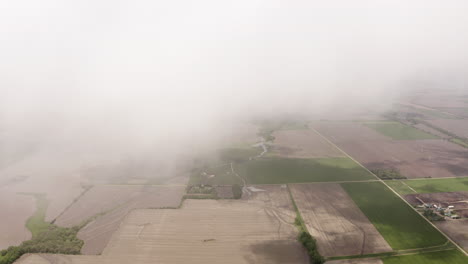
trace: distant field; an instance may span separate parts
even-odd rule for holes
[[[342,183],[343,187],[358,206],[374,225],[393,249],[397,250],[406,249],[427,247],[440,245],[446,242],[446,238],[435,229],[428,223],[417,213],[392,192],[386,186],[379,182],[371,182],[367,183]]]
[[[299,159],[276,158],[260,159],[240,164],[235,168],[238,173],[246,179],[249,184],[279,184],[290,183],[313,182],[340,181],[349,181],[375,179],[374,177],[361,167],[349,158],[340,157],[340,158]]]
[[[349,158],[340,157],[338,158],[300,159],[280,158],[265,158],[234,164],[234,171],[249,184],[280,184],[291,183],[314,182],[341,181],[350,181],[376,179],[373,176]],[[192,173],[189,185],[200,184],[220,185],[243,184],[242,179],[232,172],[230,164],[225,164]]]
[[[403,195],[415,193],[406,186],[407,185],[414,189],[418,193],[430,193],[447,192],[468,191],[468,177],[463,178],[438,179],[418,180],[392,181],[387,181],[387,183],[399,193]]]
[[[189,181],[189,185],[205,184],[214,185],[228,185],[237,184],[241,185],[243,184],[242,180],[233,173],[232,172],[230,163],[227,163],[213,167],[200,170],[198,170],[192,174]]]
[[[449,264],[447,263],[454,264],[464,264],[468,263],[468,258],[464,254],[457,250],[450,250],[446,251],[442,251],[411,255],[407,255],[397,256],[386,258],[383,259],[384,264]]]
[[[406,140],[429,139],[437,139],[438,137],[412,127],[396,122],[371,122],[363,124],[370,128],[371,128],[384,135],[396,140]]]

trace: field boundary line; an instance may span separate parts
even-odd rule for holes
[[[468,176],[460,176],[458,177],[437,177],[433,178],[435,177],[427,178],[417,178],[403,179],[403,181],[410,181],[427,180],[436,180],[453,179],[461,179],[468,178]]]
[[[401,181],[403,184],[404,185],[410,189],[412,191],[417,194],[418,192],[410,186],[408,185],[403,181]]]
[[[384,181],[352,157],[347,153],[316,130],[313,128],[309,128],[316,133],[329,143],[339,150],[349,158],[355,162],[363,168],[372,175],[379,181],[382,183],[394,193],[398,197],[402,200],[415,212],[433,227],[439,232],[449,241],[455,245],[464,255],[468,257],[468,253],[459,245],[443,232],[434,224],[428,219],[424,217],[407,201]]]

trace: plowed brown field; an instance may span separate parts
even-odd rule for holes
[[[409,178],[442,177],[449,177],[468,176],[468,150],[462,147],[447,141],[439,139],[429,140],[404,140],[406,141],[392,140],[380,135],[376,132],[360,124],[352,122],[316,122],[313,127],[344,151],[369,169],[395,168],[400,170],[401,174]]]

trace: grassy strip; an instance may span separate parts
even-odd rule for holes
[[[423,248],[419,249],[399,250],[392,251],[388,252],[377,253],[358,255],[342,256],[330,257],[326,259],[329,260],[335,260],[350,259],[373,258],[381,258],[393,256],[412,254],[418,254],[430,252],[436,252],[446,250],[452,250],[457,248],[452,244],[448,240],[447,243],[443,245],[439,246]]]
[[[369,219],[380,233],[393,249],[398,250],[436,246],[447,243],[447,239],[431,225],[421,216],[383,184],[379,182],[367,182],[365,183],[342,183],[341,185],[347,192],[361,210]]]
[[[308,231],[303,219],[293,197],[289,186],[287,186],[290,197],[296,212],[296,216],[294,224],[298,228],[299,232],[298,239],[307,251],[309,258],[310,263],[315,264],[321,264],[325,262],[325,258],[320,255],[317,248],[316,240],[312,237]]]
[[[399,181],[385,181],[389,185],[402,195],[414,193],[405,184],[412,188],[418,193],[430,193],[447,192],[468,191],[468,177],[462,177],[464,178],[432,179],[423,179]]]
[[[462,138],[451,132],[434,125],[429,122],[422,120],[417,120],[417,122],[418,122],[434,129],[450,137],[449,141],[456,144],[466,148],[468,148],[468,139],[464,138]]]
[[[468,140],[459,138],[452,138],[448,140],[451,141],[451,142],[459,145],[463,147],[468,148]]]
[[[406,255],[394,256],[382,259],[385,264],[443,264],[447,263],[454,264],[463,264],[468,263],[468,257],[467,257],[457,249],[448,250],[418,254]]]
[[[429,139],[436,139],[440,137],[438,137],[420,130],[410,126],[398,122],[389,121],[385,122],[376,122],[372,123],[368,122],[364,123],[365,126],[369,127],[382,134],[396,140],[406,140]]]

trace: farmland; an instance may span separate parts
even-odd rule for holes
[[[409,194],[414,193],[413,189],[418,193],[428,193],[445,192],[468,191],[468,178],[451,178],[449,179],[433,179],[423,180],[425,179],[417,180],[393,181],[386,181],[389,185],[401,194]],[[407,187],[410,186],[413,190]]]
[[[456,135],[456,136],[464,138],[468,138],[468,120],[464,119],[437,119],[433,120],[428,121],[431,125],[439,128],[449,132]]]
[[[342,188],[339,184],[330,184],[303,184],[291,185],[291,192],[308,229],[312,236],[316,238],[320,253],[325,256],[329,256],[358,255],[391,251],[392,249]]]
[[[435,139],[439,137],[437,137],[425,132],[409,126],[396,122],[368,122],[363,124],[367,126],[386,136],[387,136],[395,140],[406,140],[427,139]]]
[[[107,213],[99,216],[93,221],[87,225],[78,232],[78,238],[82,239],[84,242],[83,248],[81,250],[82,254],[88,254],[92,255],[96,254],[100,254],[107,244],[113,234],[119,227],[122,221],[129,212],[135,209],[146,208],[166,208],[168,207],[175,208],[179,206],[185,189],[184,186],[146,186],[140,190],[136,196]],[[78,214],[86,210],[77,206],[72,213]],[[106,198],[113,199],[112,195]]]
[[[343,157],[343,154],[337,149],[324,140],[321,136],[310,130],[301,129],[303,130],[284,130],[276,131],[272,134],[275,138],[272,148],[272,155],[276,155],[288,158],[315,158],[338,157]]]
[[[197,184],[201,183],[213,185],[243,184],[242,177],[248,184],[280,184],[289,183],[312,182],[342,181],[365,180],[374,179],[373,176],[349,158],[342,157],[336,158],[300,159],[293,159],[272,157],[270,158],[261,158],[236,164],[225,164],[206,169],[204,173],[199,171],[193,174],[190,180],[189,184]]]
[[[440,230],[446,234],[458,244],[463,248],[468,251],[468,219],[459,219],[457,220],[438,221],[434,223]]]
[[[316,122],[312,126],[331,141],[344,151],[369,169],[398,169],[402,175],[408,178],[424,178],[459,177],[468,176],[468,164],[466,161],[468,157],[468,149],[462,147],[445,140],[437,139],[415,140],[393,140],[380,134],[367,126],[358,123],[348,122]]]
[[[447,251],[442,251],[434,252],[419,254],[398,256],[386,258],[383,259],[384,264],[443,264],[447,263],[454,264],[462,264],[467,263],[467,257],[463,255],[460,251],[456,250],[449,250]]]
[[[184,204],[180,210],[167,209],[159,210],[135,210],[128,215],[120,229],[115,234],[102,255],[130,259],[137,256],[141,260],[147,260],[165,263],[171,262],[212,263],[247,263],[251,261],[258,263],[270,260],[274,263],[303,263],[307,260],[295,238],[296,231],[294,225],[287,225],[278,232],[279,220],[273,215],[269,215],[258,206],[240,201],[224,200],[217,201],[203,200],[186,200]]]
[[[369,219],[394,250],[428,247],[441,245],[445,243],[446,239],[417,213],[381,183],[376,182],[374,183],[343,183],[342,185],[357,205]]]
[[[268,159],[261,159],[244,163],[236,167],[236,171],[242,176],[244,176],[249,184],[278,184],[289,183],[312,182],[342,181],[363,180],[373,179],[373,176],[349,158],[331,158],[309,159],[292,159],[270,158]]]

